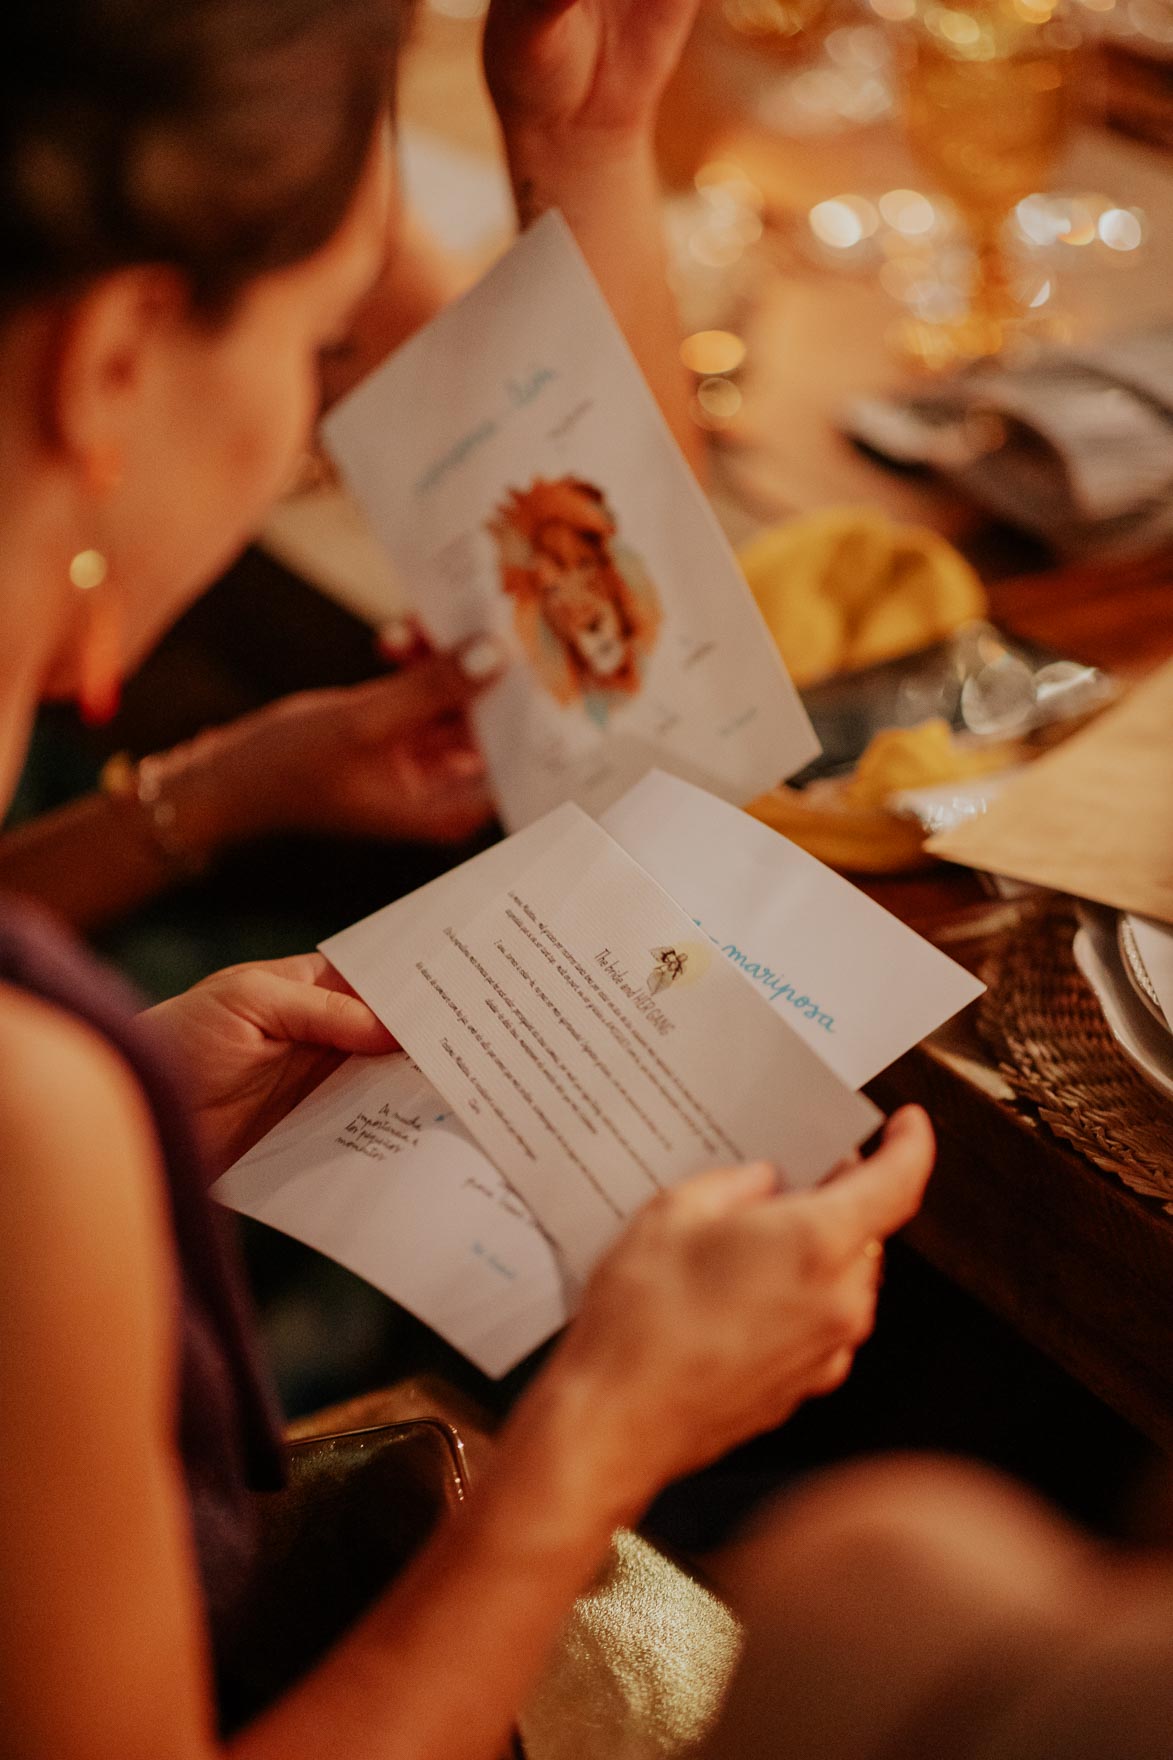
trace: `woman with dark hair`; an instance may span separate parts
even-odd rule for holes
[[[520,1403],[465,1514],[435,1534],[404,1575],[293,1690],[231,1738],[221,1734],[210,1661],[231,1673],[233,1621],[256,1565],[249,1488],[280,1483],[281,1453],[239,1294],[202,1186],[348,1053],[389,1050],[385,1029],[316,957],[234,969],[145,1015],[40,918],[0,905],[0,1402],[8,1427],[0,1463],[0,1707],[5,1753],[27,1760],[386,1754],[405,1760],[493,1760],[617,1524],[636,1516],[661,1486],[842,1380],[873,1316],[877,1241],[915,1210],[931,1163],[931,1132],[917,1112],[893,1120],[877,1154],[818,1193],[785,1197],[768,1165],[714,1171],[657,1200],[599,1270],[566,1337]],[[399,30],[390,0],[9,0],[0,23],[0,736],[0,791],[11,794],[37,702],[52,695],[100,709],[133,661],[244,541],[304,447],[318,402],[317,367],[395,246],[385,122]],[[640,316],[629,277],[659,251],[647,224],[654,105],[690,19],[691,0],[493,0],[487,55],[523,209],[563,200],[655,378],[672,352],[652,296]],[[614,220],[614,261],[602,216],[630,196]]]

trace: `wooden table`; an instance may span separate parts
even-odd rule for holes
[[[938,1130],[940,1157],[924,1211],[908,1234],[912,1244],[947,1276],[1013,1324],[1019,1332],[1164,1449],[1173,1449],[1173,1219],[1157,1203],[1142,1199],[1062,1143],[1023,1109],[979,1042],[970,1018],[964,1017],[895,1064],[869,1091],[884,1108],[915,1099],[927,1107]],[[1173,654],[1173,562],[1147,577],[1059,574],[1006,582],[992,589],[994,615],[1001,624],[1133,678]],[[938,874],[879,883],[868,890],[896,914],[947,946],[983,898],[975,876],[943,867]]]

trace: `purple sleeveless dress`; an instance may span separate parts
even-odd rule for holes
[[[283,1460],[274,1401],[259,1372],[253,1350],[250,1320],[231,1242],[207,1193],[208,1176],[190,1119],[181,1081],[135,1021],[142,1004],[116,974],[100,965],[39,910],[7,897],[0,901],[0,981],[45,1000],[93,1027],[119,1052],[136,1075],[152,1113],[165,1168],[180,1295],[176,1444],[186,1481],[214,1657],[221,1677],[229,1669],[234,1617],[250,1585],[256,1545],[254,1491],[279,1488],[283,1481]]]

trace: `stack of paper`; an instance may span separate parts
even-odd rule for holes
[[[980,993],[977,981],[832,872],[758,822],[679,779],[653,772],[596,824],[569,805],[324,944],[324,951],[411,1055],[348,1063],[217,1184],[217,1198],[334,1256],[421,1316],[490,1374],[502,1374],[567,1318],[583,1279],[631,1214],[657,1190],[705,1167],[767,1157],[793,1186],[820,1179],[875,1129],[879,1114],[853,1090]]]

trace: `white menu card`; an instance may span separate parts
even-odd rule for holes
[[[517,830],[568,799],[596,815],[656,764],[740,805],[800,768],[819,750],[812,729],[723,535],[564,220],[551,213],[530,230],[472,291],[415,336],[326,418],[323,438],[401,575],[428,634],[443,649],[478,634],[495,634],[514,661],[504,679],[477,708],[474,716],[505,825]]]

